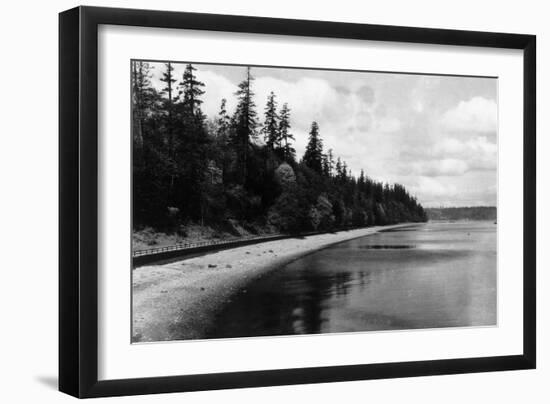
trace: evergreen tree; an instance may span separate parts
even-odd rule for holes
[[[265,118],[263,127],[261,131],[263,133],[265,142],[268,149],[272,151],[280,147],[280,143],[278,123],[279,118],[277,114],[277,103],[275,99],[275,95],[272,91],[268,96],[264,114]]]
[[[341,171],[341,178],[342,183],[345,183],[347,181],[348,177],[347,163],[344,161],[342,162]]]
[[[183,100],[180,104],[181,112],[182,138],[178,148],[177,164],[180,170],[181,180],[178,189],[178,202],[187,204],[203,224],[206,207],[206,197],[204,189],[209,185],[204,182],[208,179],[207,172],[208,163],[207,156],[207,147],[208,139],[204,123],[205,118],[200,107],[203,101],[199,98],[204,94],[204,83],[198,80],[195,74],[196,69],[191,64],[187,64],[180,83],[180,96]]]
[[[328,156],[327,154],[323,154],[322,157],[322,175],[326,177],[329,177],[329,169]]]
[[[309,135],[308,143],[303,157],[303,161],[307,166],[315,171],[320,174],[322,174],[322,141],[320,137],[318,124],[314,121],[312,124],[311,129]]]
[[[216,149],[212,152],[218,157],[217,162],[222,171],[221,175],[223,184],[228,180],[229,171],[232,161],[232,155],[231,150],[227,148],[231,129],[231,119],[228,114],[226,105],[227,101],[224,97],[221,101],[220,108],[216,122],[215,141]]]
[[[132,102],[133,124],[133,136],[136,146],[140,148],[143,146],[143,129],[144,121],[152,106],[154,98],[154,90],[150,87],[151,83],[150,80],[151,76],[149,63],[140,61],[132,61]]]
[[[174,69],[171,63],[169,62],[164,64],[166,69],[162,74],[160,81],[164,83],[165,87],[161,91],[162,94],[166,96],[165,105],[169,105],[177,102],[178,96],[174,95],[175,91],[174,84],[176,81],[173,74]]]
[[[327,155],[327,175],[328,177],[332,177],[334,169],[334,161],[333,152],[332,148],[328,150]]]
[[[282,150],[282,156],[285,161],[292,163],[295,161],[295,155],[296,153],[294,147],[292,147],[292,143],[295,139],[293,134],[290,131],[290,110],[287,103],[284,103],[280,112],[279,128],[279,132],[280,146]]]
[[[217,123],[217,129],[216,133],[217,137],[221,138],[225,141],[229,133],[230,128],[231,120],[227,112],[226,105],[227,101],[224,97],[221,101],[220,109],[216,123]]]
[[[176,80],[173,76],[173,68],[171,62],[165,64],[166,69],[162,74],[160,81],[164,83],[165,87],[160,92],[165,96],[163,100],[163,108],[166,113],[166,126],[168,142],[168,157],[172,159],[174,150],[174,107],[178,99],[177,95],[174,95],[174,84]]]
[[[164,129],[165,117],[159,107],[161,103],[160,95],[151,85],[151,71],[152,67],[148,62],[138,61],[132,61],[132,93],[133,165],[132,170],[133,180],[132,184],[134,221],[137,225],[150,224],[156,225],[160,223],[161,211],[161,206],[166,206],[165,202],[167,197],[166,184],[168,159],[166,159],[166,133]]]
[[[333,153],[332,149],[329,149],[327,153],[323,155],[322,163],[322,167],[323,175],[326,177],[331,178],[333,173],[334,167],[334,162]]]
[[[341,159],[342,158],[338,157],[335,166],[335,176],[337,180],[340,180],[342,177],[342,166]]]
[[[257,138],[256,128],[257,126],[257,117],[256,106],[253,100],[254,94],[252,90],[252,84],[254,77],[252,76],[250,67],[248,67],[246,73],[246,78],[238,85],[238,90],[235,94],[238,98],[238,102],[233,121],[234,130],[233,133],[233,143],[237,153],[238,164],[240,173],[240,179],[241,183],[245,183],[247,178],[247,169],[249,157],[249,148],[251,141]]]
[[[206,132],[204,126],[205,117],[200,108],[203,102],[200,97],[204,94],[204,83],[198,80],[195,74],[196,69],[191,64],[187,64],[180,83],[179,97],[182,97],[182,101],[179,105],[181,113],[180,117],[180,121],[183,131],[183,137],[182,141],[187,145],[181,145],[185,148],[191,148],[192,153],[202,152],[201,148],[204,144],[206,140]]]
[[[182,104],[185,115],[195,117],[202,119],[202,113],[200,110],[200,106],[203,102],[200,98],[204,93],[203,87],[205,86],[203,82],[198,81],[194,73],[196,70],[191,64],[187,64],[180,83],[180,95],[183,95],[183,100]]]
[[[359,192],[364,192],[365,190],[365,183],[366,183],[364,171],[362,168],[360,171],[360,175],[358,179],[357,184]]]

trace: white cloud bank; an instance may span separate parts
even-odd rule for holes
[[[460,101],[456,107],[445,112],[442,117],[441,122],[444,128],[451,131],[466,132],[492,132],[496,131],[497,125],[497,106],[496,102],[479,96],[476,96],[466,101]]]

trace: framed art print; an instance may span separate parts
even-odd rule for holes
[[[535,36],[526,35],[170,12],[80,7],[60,13],[60,390],[78,397],[94,397],[535,368]]]

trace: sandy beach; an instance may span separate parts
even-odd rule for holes
[[[247,283],[266,272],[280,267],[306,254],[336,243],[372,234],[384,229],[407,226],[408,224],[374,227],[268,242],[226,250],[162,265],[143,266],[133,270],[132,289],[133,328],[132,337],[133,342],[147,342],[188,339],[200,339],[211,325],[217,311],[229,302],[234,293],[246,287]]]

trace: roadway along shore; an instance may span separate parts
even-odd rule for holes
[[[303,238],[291,238],[245,246],[162,265],[143,266],[132,270],[132,300],[133,320],[132,341],[137,342],[146,342],[203,338],[205,332],[211,325],[217,311],[231,300],[231,296],[255,278],[269,271],[280,267],[304,255],[336,243],[372,234],[387,229],[407,226],[411,224],[399,224],[400,225],[381,226],[308,236]]]

